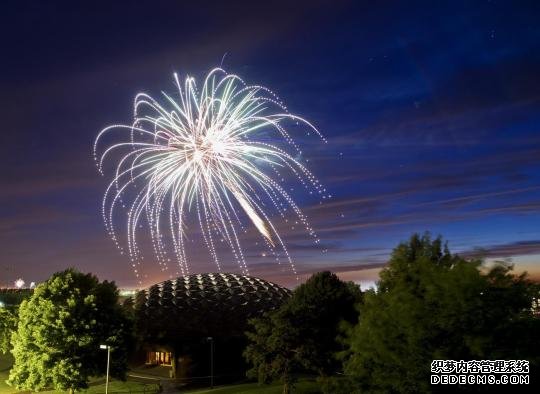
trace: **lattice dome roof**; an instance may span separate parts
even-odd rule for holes
[[[135,306],[139,317],[148,332],[162,332],[164,336],[175,335],[194,335],[241,334],[246,328],[246,323],[249,318],[259,316],[266,311],[275,309],[290,297],[291,291],[283,287],[256,277],[225,273],[209,273],[205,274],[196,274],[165,281],[152,286],[138,293]]]

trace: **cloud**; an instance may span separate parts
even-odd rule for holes
[[[422,202],[416,205],[419,206],[432,205],[437,204],[444,205],[448,207],[460,207],[464,205],[472,202],[476,202],[482,200],[518,194],[528,193],[532,191],[540,190],[540,186],[533,186],[529,187],[521,188],[499,191],[480,193],[447,199]]]
[[[98,188],[101,181],[90,154],[90,149],[85,156],[73,151],[69,150],[53,156],[45,156],[40,164],[30,161],[25,161],[13,167],[13,171],[4,171],[0,176],[0,181],[3,185],[3,189],[0,195],[0,200],[16,203],[24,199],[39,197],[41,199],[51,193],[59,193],[67,191],[82,190],[93,188]]]
[[[467,257],[482,258],[508,258],[518,256],[540,254],[540,240],[529,240],[527,241],[520,241],[495,245],[491,245],[464,251],[459,254]]]
[[[360,130],[347,133],[330,140],[337,148],[351,146],[404,147],[430,147],[434,148],[455,147],[492,146],[496,144],[503,144],[508,147],[540,142],[540,134],[529,133],[525,136],[517,134],[509,138],[507,134],[500,131],[510,129],[530,120],[529,111],[534,111],[540,103],[540,78],[537,71],[540,67],[540,62],[532,57],[530,52],[500,55],[496,62],[478,62],[453,68],[452,72],[430,75],[430,82],[421,93],[410,87],[405,88],[412,94],[405,100],[401,99],[394,101],[386,99],[375,108],[375,119]],[[429,57],[421,60],[427,65],[435,60]],[[417,36],[418,41],[425,40]],[[422,81],[418,81],[418,85],[422,85]]]
[[[262,266],[257,266],[253,272],[254,275],[258,275],[272,281],[288,287],[293,288],[304,282],[314,273],[324,271],[330,271],[338,275],[342,280],[353,281],[357,283],[362,283],[364,287],[368,287],[368,282],[372,285],[378,278],[378,272],[387,264],[381,262],[369,263],[367,262],[362,264],[340,265],[301,266],[297,268],[299,280],[295,279],[289,268],[284,266],[277,268],[273,265]]]
[[[30,206],[23,210],[18,212],[12,213],[8,216],[3,216],[0,226],[0,236],[9,234],[21,229],[22,228],[31,228],[35,230],[37,226],[49,226],[55,223],[65,223],[66,221],[79,220],[88,217],[79,213],[75,213],[64,210],[54,209],[50,207],[37,205],[39,206]]]

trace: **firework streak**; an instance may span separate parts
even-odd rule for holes
[[[240,240],[240,234],[248,231],[244,224],[251,222],[275,260],[285,259],[296,276],[296,270],[284,242],[273,222],[278,219],[288,222],[291,215],[319,243],[317,236],[298,206],[284,187],[284,172],[291,174],[312,193],[318,193],[324,199],[326,190],[298,158],[302,153],[290,133],[290,126],[308,133],[313,132],[326,142],[324,138],[314,126],[306,120],[290,113],[276,95],[264,86],[248,86],[236,75],[228,74],[221,69],[214,69],[207,76],[200,91],[193,78],[187,77],[182,85],[174,74],[177,91],[175,95],[163,94],[162,103],[143,93],[136,95],[134,103],[134,120],[132,125],[112,125],[99,132],[94,145],[94,156],[100,173],[104,174],[104,161],[110,157],[116,159],[114,173],[104,195],[102,208],[106,229],[121,252],[129,255],[135,275],[140,279],[142,252],[137,242],[138,230],[146,225],[149,231],[155,256],[163,271],[168,271],[171,260],[176,260],[181,274],[188,275],[190,269],[186,252],[189,216],[197,226],[197,231],[192,233],[202,238],[220,272],[223,266],[218,253],[218,241],[227,245],[243,273],[248,275],[248,268]],[[121,242],[113,219],[118,208],[124,208],[127,213],[127,242]],[[105,138],[122,138],[111,144],[105,144]]]

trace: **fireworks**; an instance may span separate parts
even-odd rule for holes
[[[18,278],[14,283],[15,288],[20,289],[21,289],[25,286],[26,282],[21,278]]]
[[[296,270],[275,221],[287,222],[292,215],[318,243],[318,238],[299,207],[285,189],[285,173],[289,173],[311,192],[325,197],[326,190],[301,161],[302,152],[292,136],[291,128],[309,134],[313,132],[326,142],[317,129],[306,120],[290,113],[276,95],[264,86],[248,86],[236,75],[228,74],[220,68],[210,71],[199,91],[194,79],[188,76],[183,83],[174,75],[177,90],[174,95],[164,94],[161,103],[146,94],[137,94],[134,103],[134,120],[132,125],[113,125],[101,130],[94,143],[94,154],[99,171],[103,174],[105,160],[119,151],[113,176],[103,198],[103,217],[108,232],[119,249],[129,255],[136,276],[140,277],[142,252],[137,240],[140,228],[148,227],[154,254],[163,271],[169,270],[169,263],[175,259],[182,275],[190,274],[186,248],[190,236],[200,235],[219,271],[221,267],[218,243],[225,243],[244,274],[248,274],[246,259],[240,242],[241,234],[247,232],[251,223],[276,261],[287,260],[296,276]],[[123,208],[127,214],[126,242],[121,242],[115,219],[118,210]],[[108,134],[123,138],[109,145],[101,142]],[[98,155],[98,149],[102,144],[106,146]]]

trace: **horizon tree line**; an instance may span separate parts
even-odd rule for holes
[[[466,258],[451,253],[441,237],[434,238],[427,234],[416,234],[395,248],[386,267],[381,270],[376,288],[363,291],[352,282],[345,282],[329,271],[315,274],[293,291],[292,296],[277,309],[251,320],[243,354],[249,365],[246,376],[263,384],[279,380],[283,385],[283,393],[291,393],[300,376],[316,376],[324,393],[392,392],[400,393],[424,393],[442,391],[444,387],[429,385],[430,364],[433,359],[471,360],[476,359],[522,359],[530,361],[532,385],[537,384],[535,376],[540,362],[540,322],[538,306],[540,286],[524,274],[515,275],[509,262],[496,262],[488,266],[481,258]],[[137,314],[132,311],[134,303],[119,304],[118,290],[114,282],[100,281],[93,275],[68,269],[53,275],[29,294],[19,297],[20,305],[0,308],[0,353],[12,353],[14,361],[8,381],[14,388],[37,390],[51,388],[73,392],[87,388],[90,377],[104,375],[103,353],[98,349],[101,343],[115,348],[112,370],[113,375],[121,379],[125,378],[130,353],[136,346]],[[471,386],[455,386],[454,391],[471,391]]]

